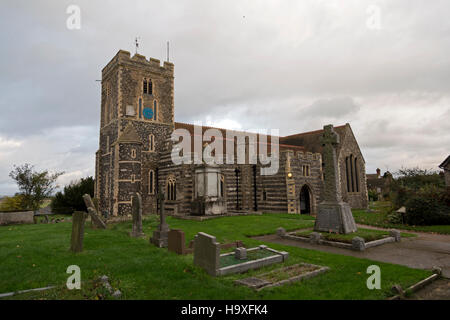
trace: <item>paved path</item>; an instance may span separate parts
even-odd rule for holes
[[[269,235],[257,237],[256,238],[264,241],[294,246],[304,248],[370,259],[372,260],[396,264],[403,265],[413,268],[424,269],[432,269],[435,265],[442,268],[444,277],[450,278],[450,235],[442,235],[407,231],[405,232],[417,234],[417,237],[404,239],[400,242],[392,243],[388,243],[381,246],[370,248],[362,252],[322,245],[312,244],[304,242],[279,238],[275,235]],[[369,226],[362,226],[358,225],[359,227],[370,228]]]

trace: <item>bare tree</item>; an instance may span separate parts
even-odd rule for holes
[[[49,171],[45,170],[41,172],[34,170],[34,166],[26,163],[26,164],[19,166],[14,166],[14,169],[8,174],[17,184],[21,195],[23,195],[23,206],[28,209],[38,210],[42,204],[44,199],[50,196],[57,187],[56,182],[57,178],[65,173],[63,172],[49,173]]]

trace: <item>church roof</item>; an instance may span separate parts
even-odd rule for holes
[[[246,135],[250,134],[254,134],[254,133],[236,130],[231,130],[227,129],[208,126],[202,126],[202,135],[209,129],[214,129],[219,130],[222,134],[222,139],[224,142],[224,153],[226,149],[225,145],[227,139],[226,132]],[[175,122],[175,129],[186,129],[191,135],[191,137],[195,137],[194,129],[195,125],[194,124],[190,124],[178,122]],[[279,144],[280,150],[286,150],[303,151],[306,149],[302,146],[285,144],[281,142],[281,137]],[[267,146],[268,152],[270,152],[270,145],[273,136],[269,135],[257,134],[259,142],[259,137],[266,136]],[[192,141],[193,144],[193,138]]]
[[[291,145],[303,146],[307,151],[315,153],[322,153],[322,144],[320,143],[320,139],[323,133],[323,129],[318,130],[291,135],[280,138],[280,143]],[[345,129],[346,125],[334,127],[335,132],[339,134],[341,141],[342,141],[346,133]]]

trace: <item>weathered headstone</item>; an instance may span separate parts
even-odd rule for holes
[[[139,193],[135,193],[132,197],[132,212],[133,220],[132,231],[130,234],[131,237],[141,237],[145,235],[143,232],[142,223],[142,199],[140,194]]]
[[[72,225],[71,246],[71,251],[75,253],[78,252],[82,252],[83,250],[84,229],[85,219],[85,213],[80,211],[77,211],[73,213],[72,218]]]
[[[352,249],[358,251],[364,251],[365,249],[365,240],[363,238],[359,237],[354,237],[352,240]]]
[[[277,228],[276,233],[276,234],[278,237],[282,237],[286,235],[286,230],[284,228],[281,227]]]
[[[157,195],[159,204],[160,212],[160,224],[157,230],[156,229],[153,233],[152,239],[151,237],[150,242],[157,246],[161,248],[163,247],[167,247],[168,245],[168,233],[169,229],[167,224],[165,221],[165,214],[164,201],[165,197],[163,191],[162,193],[162,189],[161,188]]]
[[[401,240],[401,234],[399,230],[396,230],[394,229],[389,231],[389,235],[394,238],[396,242],[400,242]]]
[[[185,235],[183,231],[175,229],[171,229],[168,233],[168,250],[172,252],[174,252],[180,255],[184,255],[186,253],[185,242]]]
[[[220,244],[217,242],[215,237],[202,232],[200,232],[195,236],[194,245],[194,265],[200,266],[207,271],[210,275],[215,276],[217,271],[219,267],[220,251]]]
[[[346,234],[355,232],[357,229],[350,207],[348,203],[343,202],[341,192],[341,188],[339,180],[338,166],[336,153],[336,149],[340,142],[339,136],[334,130],[332,125],[325,126],[321,142],[323,146],[323,156],[325,167],[325,172],[323,200],[318,206],[318,213],[316,218],[314,230],[317,231],[329,232],[331,231]]]
[[[317,232],[312,232],[309,237],[310,243],[317,244],[320,242],[321,238],[321,234]]]
[[[83,194],[83,199],[87,208],[87,209],[92,221],[95,225],[96,226],[103,229],[106,229],[106,225],[98,215],[93,202],[89,194],[85,194],[84,196]]]

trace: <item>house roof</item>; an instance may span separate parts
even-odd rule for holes
[[[450,161],[450,155],[439,165],[440,166],[438,167],[443,169],[449,165]]]

